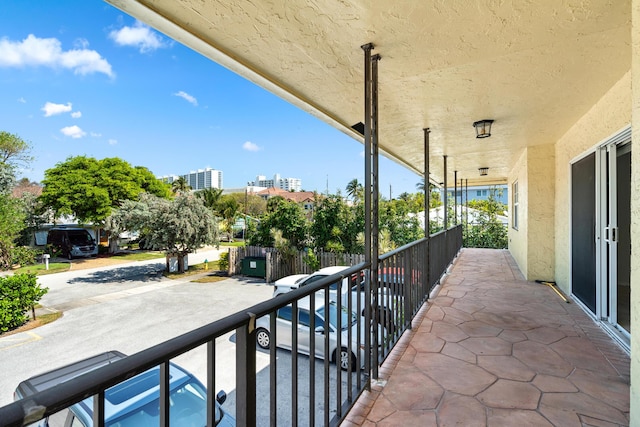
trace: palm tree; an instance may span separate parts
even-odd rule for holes
[[[215,211],[220,200],[223,190],[216,188],[206,188],[195,192],[196,196],[202,199],[205,206],[211,210]]]
[[[192,188],[190,186],[184,177],[179,177],[179,178],[172,182],[172,191],[176,194],[180,192],[186,192]]]
[[[354,203],[356,203],[363,198],[363,194],[364,190],[362,185],[358,182],[357,178],[355,178],[349,182],[346,187],[346,191],[348,196],[352,199]]]

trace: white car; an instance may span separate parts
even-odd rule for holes
[[[310,297],[306,297],[298,301],[297,336],[298,343],[297,352],[308,355],[311,351],[311,336],[315,345],[314,356],[321,359],[325,359],[325,337],[328,332],[329,340],[329,360],[338,364],[344,371],[350,368],[355,371],[356,352],[360,350],[360,360],[364,362],[364,345],[366,329],[363,321],[358,322],[358,315],[354,312],[349,312],[346,307],[340,307],[337,303],[332,301],[326,307],[323,298],[316,297],[314,319],[314,334],[310,335]],[[292,350],[292,306],[288,305],[278,310],[276,314],[276,347]],[[256,339],[258,346],[264,349],[268,349],[272,343],[269,316],[264,316],[256,320]],[[325,319],[328,315],[329,322],[329,331],[325,331]],[[341,345],[339,350],[337,339],[340,333]],[[351,328],[351,343],[349,343],[348,333]],[[340,328],[338,328],[338,319],[340,319]]]
[[[303,286],[307,285],[331,275],[337,274],[349,268],[349,266],[333,266],[323,268],[309,275],[305,274],[298,274],[285,277],[278,280],[274,283],[274,290],[273,297],[289,292]],[[342,280],[343,284],[342,288],[344,292],[346,292],[352,287],[350,283],[350,278],[347,277]],[[331,290],[338,290],[338,283],[335,283],[330,286]]]
[[[364,281],[361,275],[352,275],[342,279],[342,283],[340,287],[338,282],[334,283],[329,286],[330,292],[330,298],[333,302],[341,298],[343,306],[348,306],[349,293],[351,293],[351,298],[352,310],[357,311],[358,298],[360,301],[360,313],[364,318],[365,314],[365,304]],[[347,266],[332,266],[323,268],[309,275],[301,274],[287,276],[278,280],[274,284],[274,289],[273,298],[304,286],[331,275],[338,274],[351,267]],[[379,290],[379,302],[380,306],[378,320],[380,324],[388,324],[391,330],[395,330],[395,324],[392,313],[387,307],[388,298],[386,298],[387,290]],[[397,302],[394,296],[392,303],[397,307]],[[338,289],[340,292],[340,298],[338,298]],[[323,295],[320,291],[317,296]]]

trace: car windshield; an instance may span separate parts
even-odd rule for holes
[[[76,245],[84,245],[93,243],[93,239],[88,232],[78,231],[68,231],[68,235],[70,243]]]
[[[191,380],[171,392],[170,397],[170,421],[169,425],[176,426],[189,426],[200,427],[206,425],[206,391],[198,382]],[[159,425],[159,400],[155,399],[141,407],[107,423],[106,427],[135,427],[149,425]],[[218,424],[224,415],[216,401],[215,406],[215,423]]]
[[[336,303],[331,302],[328,307],[329,317],[329,323],[336,329],[338,329],[338,316],[339,310],[341,315],[340,322],[341,329],[343,330],[347,329],[357,321],[357,316],[355,312],[351,312],[345,307],[341,307],[340,310]],[[326,318],[326,311],[327,306],[323,306],[317,310],[318,314],[325,318]]]

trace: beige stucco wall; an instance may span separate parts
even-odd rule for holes
[[[519,225],[517,230],[512,227],[512,220],[509,226],[508,232],[509,238],[509,249],[525,278],[532,280],[540,279],[547,280],[554,280],[554,210],[555,148],[553,144],[530,147],[524,150],[512,169],[508,178],[510,195],[509,206],[510,213],[514,215],[513,202],[513,183],[518,181],[519,205]]]
[[[527,163],[528,179],[527,200],[528,208],[526,212],[528,217],[527,244],[527,272],[524,276],[529,280],[554,280],[554,253],[555,249],[554,228],[554,222],[555,154],[555,148],[553,144],[535,146],[527,148]]]
[[[640,249],[640,200],[640,154],[640,135],[638,131],[640,127],[640,0],[632,0],[632,69],[631,74],[632,88],[632,128],[631,205],[631,243],[632,247],[631,260],[631,278],[630,282],[631,290],[631,384],[630,409],[630,426],[635,427],[640,426]]]
[[[528,226],[526,213],[527,211],[527,151],[525,149],[515,164],[510,173],[508,178],[509,192],[509,209],[510,215],[514,215],[513,200],[513,196],[512,191],[514,182],[518,182],[519,203],[518,220],[518,228],[517,230],[512,227],[513,223],[512,217],[508,226],[509,250],[524,276],[527,277],[527,258],[528,254],[527,235]]]
[[[564,292],[570,293],[570,171],[571,160],[600,144],[626,126],[631,122],[631,72],[628,72],[556,143],[555,148],[555,236],[555,278],[558,285]]]

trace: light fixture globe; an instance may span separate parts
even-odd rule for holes
[[[473,125],[476,130],[476,138],[486,138],[491,136],[491,127],[494,120],[484,119],[486,120],[482,120],[474,122]]]

